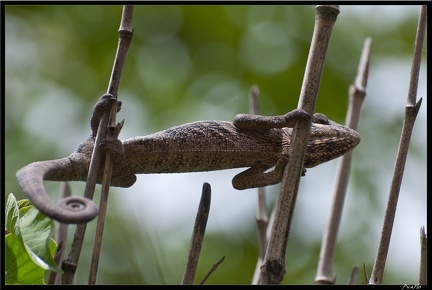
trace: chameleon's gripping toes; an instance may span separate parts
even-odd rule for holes
[[[284,115],[278,116],[265,116],[246,114],[237,115],[232,123],[224,121],[202,121],[180,125],[151,135],[133,138],[122,141],[115,139],[106,139],[101,142],[101,149],[109,151],[113,159],[112,186],[130,187],[136,180],[135,174],[156,173],[174,173],[208,171],[247,167],[248,169],[236,175],[232,181],[234,189],[244,189],[265,186],[280,183],[288,156],[283,155],[289,146],[293,127],[296,122],[310,119],[309,114],[299,108]],[[92,135],[79,146],[76,152],[65,158],[56,160],[32,163],[18,171],[17,178],[21,187],[34,205],[46,215],[65,223],[77,223],[86,222],[97,216],[97,208],[94,203],[83,198],[73,197],[79,201],[75,207],[64,206],[67,202],[57,206],[50,201],[43,187],[43,180],[63,181],[86,180],[98,123],[102,112],[113,100],[112,96],[104,95],[94,107],[91,123]],[[353,149],[360,141],[360,135],[353,130],[329,120],[322,114],[314,114],[303,167],[310,168],[338,157]],[[273,167],[271,171],[265,172]]]

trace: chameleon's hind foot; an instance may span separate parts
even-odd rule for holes
[[[112,95],[110,94],[104,94],[99,98],[97,102],[93,108],[92,116],[91,119],[90,124],[92,132],[92,136],[95,137],[96,135],[100,120],[103,114],[106,110],[110,110],[110,109],[114,102],[117,102],[117,112],[119,112],[121,108],[121,101],[117,101],[117,99]]]
[[[101,141],[100,148],[107,153],[110,153],[113,160],[113,168],[111,184],[114,186],[123,187],[129,187],[133,185],[136,181],[136,175],[132,171],[128,162],[126,159],[122,142],[116,138],[108,138]]]

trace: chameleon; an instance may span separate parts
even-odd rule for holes
[[[353,130],[328,119],[324,114],[316,113],[312,116],[302,109],[295,109],[283,115],[267,116],[251,114],[239,114],[234,117],[233,122],[212,120],[192,122],[177,126],[149,135],[130,138],[122,141],[116,138],[107,138],[101,141],[100,148],[105,152],[110,152],[113,162],[111,185],[117,187],[130,187],[136,182],[136,174],[195,172],[221,170],[235,168],[248,168],[232,178],[232,184],[235,189],[240,190],[276,184],[281,182],[285,165],[289,157],[287,154],[293,128],[297,122],[312,121],[304,161],[302,175],[310,168],[343,155],[358,145],[360,141],[360,134]],[[99,121],[104,111],[109,109],[111,104],[117,100],[110,94],[104,94],[97,102],[93,109],[90,125],[92,134],[80,144],[75,152],[65,158],[31,163],[17,171],[16,177],[21,188],[34,206],[45,215],[63,223],[84,223],[93,219],[98,213],[98,208],[91,200],[83,197],[69,197],[61,200],[56,204],[50,200],[43,185],[43,180],[56,181],[86,181]],[[102,179],[102,170],[99,170],[98,184]],[[121,107],[120,101],[117,107]]]

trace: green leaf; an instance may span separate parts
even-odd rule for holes
[[[7,230],[12,233],[19,238],[20,238],[20,234],[18,222],[19,216],[19,211],[16,200],[13,194],[9,194],[6,204],[5,211],[5,217],[6,225],[5,223],[6,230]]]
[[[34,263],[28,254],[26,249],[17,237],[12,234],[8,234],[5,238],[5,247],[6,245],[5,254],[6,258],[5,262],[6,280],[6,284],[44,284],[44,269]]]
[[[61,271],[57,266],[53,259],[53,256],[49,249],[49,245],[54,229],[54,222],[38,211],[35,207],[31,206],[20,209],[20,215],[22,216],[20,220],[20,226],[25,247],[32,260],[41,267],[46,270],[57,271]]]
[[[22,200],[17,202],[13,194],[9,194],[5,210],[6,229],[11,233],[6,236],[6,263],[7,283],[14,284],[39,284],[43,283],[44,275],[44,270],[48,270],[61,272],[53,260],[53,256],[57,247],[56,243],[52,238],[54,227],[53,221],[42,214],[26,200]]]

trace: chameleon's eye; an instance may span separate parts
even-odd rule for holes
[[[330,124],[328,119],[324,114],[320,113],[315,113],[312,119],[312,122],[315,123],[326,125],[328,125]]]

